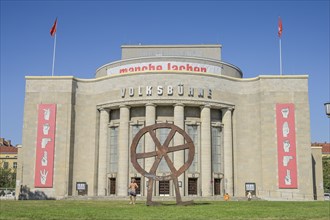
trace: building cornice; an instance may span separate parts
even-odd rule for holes
[[[218,78],[239,82],[249,82],[256,81],[264,79],[308,79],[309,75],[260,75],[256,77],[252,78],[238,78],[210,73],[190,72],[184,73],[181,71],[159,71],[155,72],[151,71],[143,71],[145,72],[140,72],[120,74],[114,74],[97,78],[89,79],[75,78],[77,77],[71,76],[25,76],[26,81],[27,80],[73,80],[79,82],[89,82],[91,83],[119,77],[127,77],[137,75],[142,75],[146,74],[148,75],[155,74],[153,75],[164,74],[180,74],[192,76],[204,76]]]

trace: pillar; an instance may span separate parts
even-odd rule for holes
[[[174,124],[180,128],[184,130],[184,105],[180,103],[174,105]],[[184,156],[184,151],[182,150],[183,151],[178,151],[174,153],[174,165],[177,170],[185,163]],[[177,133],[174,137],[174,146],[180,145],[184,144],[184,140],[183,136]],[[184,188],[183,186],[185,186],[184,182],[185,178],[184,177],[184,173],[178,177],[178,181],[180,181],[182,182],[182,187],[179,188],[181,196],[185,195],[184,194]]]
[[[224,125],[224,176],[225,192],[232,196],[233,196],[233,148],[232,143],[233,145],[232,136],[232,109],[227,109],[223,111],[223,117],[222,121]]]
[[[206,105],[202,107],[201,114],[201,162],[200,160],[201,166],[201,183],[202,195],[200,195],[206,197],[212,195],[212,181],[211,156],[211,110],[209,105]]]
[[[117,186],[117,195],[120,196],[127,196],[127,191],[129,183],[128,179],[129,165],[129,116],[130,110],[129,112],[129,107],[125,105],[121,105],[120,108],[120,122],[119,126],[118,153],[118,161]]]
[[[145,125],[147,126],[155,124],[156,118],[156,105],[152,103],[148,103],[147,105],[146,103],[146,112],[145,119],[146,117]],[[155,146],[154,142],[150,136],[151,135],[145,135],[145,152],[151,152],[155,151]],[[149,172],[154,162],[154,158],[146,158],[145,161],[145,169],[148,173]],[[145,190],[144,195],[147,195],[147,187],[145,187]],[[146,181],[148,180],[146,177]]]
[[[106,160],[107,156],[107,149],[108,141],[107,143],[108,135],[109,111],[107,109],[102,108],[98,110],[100,111],[99,129],[99,136],[98,167],[98,186],[97,195],[102,196],[106,194],[106,182],[107,162]]]

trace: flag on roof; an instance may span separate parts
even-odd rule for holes
[[[53,36],[55,35],[57,26],[57,17],[51,29],[50,30],[50,35]]]
[[[282,35],[283,28],[282,25],[282,20],[279,16],[278,25],[278,36],[281,37]]]

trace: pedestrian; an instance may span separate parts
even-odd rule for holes
[[[134,178],[130,181],[132,182],[130,183],[128,188],[129,190],[130,199],[130,203],[128,204],[135,204],[136,198],[136,190],[138,187],[138,186],[135,179]]]
[[[248,201],[251,201],[252,197],[251,191],[248,191],[247,195]]]
[[[224,197],[224,201],[228,201],[230,198],[229,194],[227,193],[225,193]]]

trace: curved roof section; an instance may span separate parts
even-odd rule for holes
[[[185,73],[189,72],[202,73],[211,73],[228,76],[236,78],[242,78],[243,74],[241,70],[237,67],[231,64],[223,62],[219,60],[214,60],[201,58],[189,57],[178,57],[168,56],[166,57],[143,57],[117,61],[110,63],[106,64],[99,68],[96,72],[96,78],[114,74],[136,73],[141,72],[180,72]]]
[[[135,73],[142,72],[168,72],[185,73],[189,72],[202,73],[211,73],[238,78],[243,78],[243,73],[239,68],[231,64],[221,61],[221,45],[215,44],[217,45],[126,45],[122,46],[122,60],[121,60],[106,64],[97,69],[95,76],[97,78],[115,74]]]

